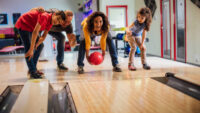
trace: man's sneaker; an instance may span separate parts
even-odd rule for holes
[[[36,72],[31,72],[30,74],[30,78],[35,79],[41,79],[43,77],[41,75]]]
[[[45,74],[41,71],[38,70],[35,72],[41,75],[43,75]],[[31,74],[29,70],[28,73],[29,74]]]
[[[41,75],[43,75],[45,74],[41,71],[37,70],[36,72]]]
[[[118,72],[122,72],[121,68],[117,65],[113,67],[113,71]]]
[[[131,71],[136,71],[136,67],[132,65],[128,65],[128,69]]]
[[[150,70],[152,68],[146,64],[143,64],[143,68],[147,70]]]
[[[79,74],[83,74],[84,72],[84,71],[83,67],[78,66],[80,67],[78,67],[78,72]]]
[[[63,63],[61,64],[59,64],[58,67],[59,70],[67,71],[68,69]]]

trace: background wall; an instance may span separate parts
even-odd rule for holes
[[[150,41],[145,43],[147,48],[147,54],[155,55],[157,56],[161,56],[161,40],[160,35],[161,37],[160,32],[160,17],[161,19],[160,14],[160,0],[155,0],[156,2],[157,8],[155,12],[154,17],[152,20],[152,23],[150,27],[150,31],[147,33],[147,37],[149,40]],[[134,13],[137,14],[137,12],[138,12],[140,8],[145,7],[144,0],[135,0],[135,9]]]
[[[161,51],[160,29],[160,0],[156,0],[157,8],[155,14],[155,18],[153,20],[150,31],[148,32],[147,37],[149,38],[149,42],[146,42],[147,50],[147,54],[153,54],[151,55],[161,56]],[[144,0],[100,0],[100,11],[104,12],[106,15],[106,6],[109,5],[127,5],[128,7],[128,25],[129,25],[136,19],[136,15],[140,8],[145,7]]]
[[[200,8],[199,8],[189,0],[186,0],[186,25],[187,33],[186,31],[187,37],[187,59],[186,59],[188,64],[189,63],[200,65],[200,49],[199,51],[200,45],[200,23],[199,19],[200,17]],[[148,39],[149,37],[149,42],[147,42],[145,43],[147,47],[147,54],[155,55],[157,56],[161,56],[161,43],[160,24],[161,20],[160,9],[160,0],[155,0],[157,5],[157,8],[154,16],[153,19],[150,30],[147,35]],[[106,13],[106,5],[127,5],[128,7],[128,25],[130,25],[135,18],[138,10],[143,7],[145,7],[144,0],[101,0],[100,3],[100,11]],[[171,47],[171,54],[172,58],[170,59],[174,60],[174,27],[174,23],[173,4],[173,0],[169,0],[171,1]]]
[[[106,15],[106,6],[109,5],[127,5],[128,7],[128,12],[127,10],[128,16],[128,25],[132,23],[131,22],[135,19],[135,0],[99,0],[100,7],[100,11],[104,12]],[[136,1],[141,1],[139,0],[138,0]]]
[[[189,0],[186,0],[186,15],[187,13],[186,18],[187,20],[186,19],[187,27],[186,25],[187,32],[187,62],[200,65],[200,8],[199,8]]]
[[[200,49],[199,51],[200,45],[200,22],[200,8],[199,8],[189,0],[186,0],[186,25],[187,47],[186,46],[187,53],[186,55],[187,59],[187,63],[190,63],[200,65]],[[149,33],[147,35],[148,39],[149,37],[149,42],[146,43],[147,49],[147,53],[152,55],[161,56],[161,43],[160,24],[161,17],[160,14],[160,0],[156,0],[157,7],[154,18],[153,19]],[[173,0],[171,0],[171,50],[172,48],[171,52],[172,60],[174,60],[174,23],[173,4]],[[142,0],[135,0],[135,15],[139,8],[144,7],[144,1]]]
[[[82,3],[83,0],[1,0],[0,3],[0,13],[7,13],[8,15],[8,25],[0,25],[0,29],[1,28],[13,27],[12,13],[20,13],[22,14],[28,11],[32,8],[40,6],[44,7],[46,9],[52,8],[56,8],[62,10],[73,10],[71,11],[76,12],[78,9],[78,3]],[[74,18],[72,22],[74,26]]]
[[[77,12],[79,7],[78,2],[82,4],[84,0],[32,0],[1,0],[0,5],[0,13],[7,13],[8,15],[8,25],[0,25],[0,28],[13,27],[12,13],[24,13],[28,11],[32,8],[40,6],[44,7],[46,9],[53,8],[57,8],[63,10],[72,10],[73,12]],[[187,42],[187,63],[191,63],[195,64],[200,65],[200,52],[199,47],[200,49],[200,25],[199,21],[200,15],[200,8],[199,8],[189,0],[186,0],[186,10],[187,18],[186,16]],[[160,21],[161,17],[160,14],[160,0],[156,0],[157,7],[154,18],[153,19],[150,30],[147,35],[148,39],[149,37],[149,42],[146,42],[147,50],[147,54],[153,54],[151,55],[161,56],[161,46],[160,25]],[[130,25],[135,19],[137,12],[140,8],[145,6],[144,1],[145,0],[99,0],[99,5],[100,11],[104,12],[106,15],[106,6],[109,5],[127,5],[128,7],[128,25]],[[171,0],[171,47],[172,61],[174,58],[174,45],[174,41],[173,43],[174,38],[173,27],[174,23],[173,6],[173,0]],[[73,19],[73,26],[75,26],[75,19]],[[75,27],[74,30],[76,29]]]

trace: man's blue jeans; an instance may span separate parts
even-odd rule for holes
[[[33,59],[32,57],[29,61],[29,57],[24,58],[26,59],[26,61],[27,65],[30,72],[36,72],[37,70],[37,66],[36,68],[38,60],[38,59],[42,50],[44,46],[44,45],[42,42],[35,51],[34,49],[34,54]],[[25,53],[27,53],[30,47],[31,43],[32,32],[25,31],[21,30],[18,30],[21,38],[24,45],[25,51]],[[37,38],[36,43],[38,39],[39,38]]]
[[[57,49],[58,53],[56,58],[57,62],[58,65],[62,64],[64,60],[64,55],[65,41],[65,36],[60,32],[53,32],[49,31],[49,34],[57,39],[58,43],[57,44]]]

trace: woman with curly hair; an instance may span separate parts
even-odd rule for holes
[[[83,60],[84,62],[85,52],[86,54],[86,58],[89,63],[89,52],[91,44],[91,39],[92,41],[95,36],[99,36],[101,35],[100,41],[100,45],[102,52],[103,57],[104,59],[106,48],[106,44],[108,45],[109,51],[111,57],[113,68],[114,66],[113,71],[117,72],[121,72],[121,70],[118,65],[118,62],[116,50],[114,44],[112,40],[112,38],[109,32],[109,24],[108,19],[105,15],[104,13],[100,12],[94,12],[88,17],[84,19],[81,25],[82,25],[83,32],[81,35],[80,48],[79,46],[78,60],[77,65],[78,63],[78,72],[79,74],[83,74],[84,72],[84,68],[83,70],[84,65]]]
[[[144,44],[144,41],[146,37],[146,32],[149,31],[152,20],[151,12],[149,8],[141,8],[137,14],[137,19],[127,28],[126,32],[129,44],[131,48],[131,50],[129,54],[129,58],[128,69],[135,72],[136,68],[134,65],[134,57],[136,49],[136,45],[138,45],[141,51],[141,60],[144,69],[149,70],[151,66],[147,65],[146,58],[146,48]]]

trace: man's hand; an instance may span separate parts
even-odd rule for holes
[[[29,49],[27,53],[26,52],[25,57],[29,57],[28,61],[29,60],[30,62],[30,60],[33,56],[33,50],[31,49]]]
[[[35,45],[35,50],[37,50],[38,46],[43,42],[45,38],[43,36],[41,37],[40,37],[38,41]],[[46,37],[46,36],[45,35],[45,37]]]
[[[70,34],[69,38],[67,39],[69,39],[69,43],[71,47],[75,47],[77,43],[75,34]]]
[[[35,46],[35,50],[37,50],[37,49],[40,44],[38,41]]]

